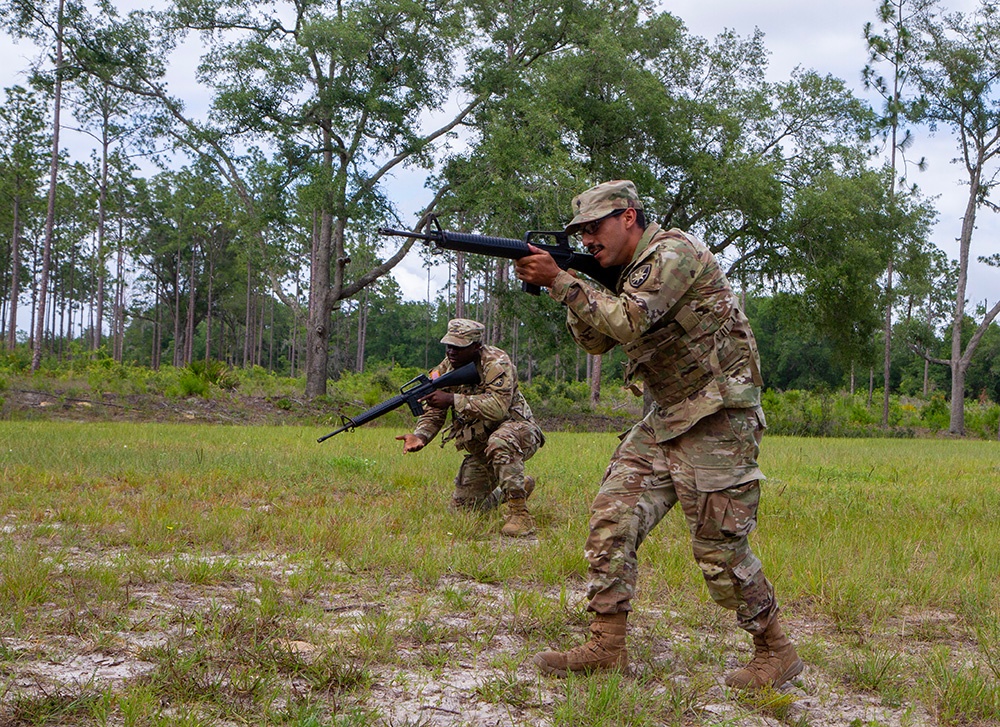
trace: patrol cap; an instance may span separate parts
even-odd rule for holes
[[[643,205],[639,199],[636,188],[633,182],[628,180],[614,180],[599,184],[574,197],[572,201],[572,206],[574,217],[564,230],[568,234],[574,234],[582,226],[590,222],[604,218],[617,210],[632,208],[643,210]]]
[[[465,347],[481,341],[486,326],[476,321],[468,319],[457,318],[449,321],[446,335],[441,339],[441,343],[457,347]]]

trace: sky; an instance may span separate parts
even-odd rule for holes
[[[772,81],[786,81],[796,66],[842,78],[861,98],[877,106],[880,100],[862,87],[861,71],[867,59],[863,30],[865,23],[874,20],[878,0],[841,0],[833,4],[797,0],[666,0],[660,6],[681,19],[692,33],[711,39],[728,28],[743,36],[750,36],[757,27],[764,33],[763,42],[769,53],[769,74]],[[921,131],[909,156],[928,160],[926,172],[910,171],[910,181],[917,183],[927,196],[936,196],[939,218],[931,240],[953,259],[957,258],[957,241],[966,199],[961,167],[950,162],[957,148],[950,132],[940,131],[935,137]],[[1000,222],[993,213],[981,209],[977,231],[973,237],[969,292],[970,303],[995,302],[1000,292],[1000,271],[976,262],[975,257],[1000,252]],[[442,266],[432,270],[430,280],[419,256],[411,254],[393,272],[407,299],[426,299],[429,283],[432,296],[447,283],[447,270]],[[431,198],[421,174],[404,171],[396,174],[389,190],[402,202],[403,222],[409,224],[417,211]],[[24,81],[17,73],[27,65],[26,59],[34,54],[33,49],[15,46],[6,35],[0,38],[0,84],[5,87]],[[207,93],[195,87],[182,90],[175,85],[183,81],[193,85],[193,65],[176,71],[172,89],[191,104],[208,101]],[[948,0],[945,6],[952,10],[970,11],[976,0]],[[188,65],[197,59],[196,47],[179,55]],[[553,220],[553,228],[566,220]],[[68,134],[65,143],[74,143]]]

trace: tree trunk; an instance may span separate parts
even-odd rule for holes
[[[892,328],[892,299],[893,277],[893,260],[891,255],[887,267],[887,276],[885,289],[887,298],[885,316],[883,374],[883,389],[882,427],[888,427],[889,421],[890,386]]]
[[[13,227],[11,247],[11,271],[12,275],[11,282],[10,307],[10,325],[7,335],[7,349],[13,351],[16,345],[17,316],[18,300],[20,293],[19,283],[20,269],[20,195],[15,195],[13,209]]]
[[[355,369],[357,373],[362,373],[364,369],[365,353],[367,328],[368,300],[368,291],[365,289],[359,301],[358,320],[357,343]]]
[[[97,281],[97,304],[96,319],[92,334],[92,351],[100,348],[102,340],[105,300],[105,286],[106,280],[105,259],[106,255],[105,246],[105,233],[108,168],[108,151],[110,142],[108,136],[109,120],[106,112],[102,121],[102,135],[101,168],[99,188],[98,211],[96,265]]]
[[[491,308],[490,315],[492,322],[492,329],[490,335],[490,341],[492,345],[499,345],[501,336],[502,322],[499,304],[499,296],[494,293],[489,304]],[[499,259],[496,263],[495,285],[493,286],[495,291],[505,290],[509,279],[509,267],[507,261],[503,259]]]
[[[158,281],[156,284],[156,306],[153,342],[153,349],[152,353],[154,370],[159,370],[161,365],[162,343],[162,311],[163,305],[161,293],[161,285]]]
[[[964,435],[964,392],[965,370],[962,360],[961,330],[964,317],[968,276],[968,261],[975,224],[983,159],[979,157],[977,170],[971,175],[968,201],[959,240],[959,267],[951,334],[951,398],[949,432],[954,435]]]
[[[951,392],[949,433],[956,435],[964,435],[964,393],[965,371],[960,359],[953,359],[950,366],[951,372]]]
[[[205,350],[205,362],[211,361],[212,333],[212,325],[213,321],[212,317],[213,297],[214,267],[214,251],[209,260],[209,265],[207,287],[206,333]]]
[[[173,334],[174,336],[172,365],[176,367],[181,366],[182,357],[181,340],[182,335],[181,322],[181,254],[180,245],[178,245],[177,258],[174,268],[174,293],[175,291],[173,316],[174,326]]]
[[[600,402],[601,386],[601,373],[602,355],[592,355],[591,360],[590,399],[591,406],[595,406]]]
[[[466,266],[465,255],[462,251],[458,251],[456,254],[455,296],[455,318],[466,318],[465,307]]]
[[[275,302],[273,297],[269,297],[269,320],[268,331],[269,335],[268,340],[268,364],[267,368],[269,373],[273,373],[274,345],[274,318]]]
[[[243,352],[243,360],[242,364],[243,368],[247,368],[251,362],[253,320],[252,309],[252,285],[251,287],[252,274],[251,265],[249,259],[247,261],[247,271],[246,282],[247,286],[245,303],[244,326],[245,330]]]
[[[186,319],[186,327],[184,364],[189,365],[193,359],[193,344],[195,328],[195,271],[196,265],[194,248],[192,249],[189,282],[188,309]]]
[[[124,257],[123,232],[120,228],[116,264],[116,288],[113,318],[114,322],[114,357],[117,362],[121,363],[123,359],[125,300]]]
[[[37,318],[35,322],[33,351],[31,369],[32,373],[37,372],[40,366],[42,354],[46,298],[48,291],[49,269],[51,262],[51,250],[54,230],[56,197],[59,162],[59,145],[62,79],[63,71],[63,18],[64,0],[59,0],[57,15],[54,103],[52,151],[50,165],[50,173],[42,264],[38,295],[39,307]]]
[[[312,398],[325,395],[328,369],[328,343],[330,315],[331,311],[328,302],[330,283],[331,250],[329,243],[331,236],[331,216],[327,213],[320,213],[319,229],[314,231],[311,258],[311,275],[309,297],[309,316],[306,334],[306,396]]]

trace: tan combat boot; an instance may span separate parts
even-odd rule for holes
[[[768,686],[776,689],[802,672],[804,665],[781,627],[776,614],[768,624],[763,634],[754,636],[755,653],[750,662],[745,666],[725,676],[726,685],[733,688],[753,690]]]
[[[596,614],[590,627],[591,637],[589,641],[566,652],[545,651],[535,655],[532,660],[543,674],[566,678],[568,672],[588,673],[596,670],[617,669],[625,670],[628,665],[626,642],[626,624],[628,612],[620,612],[615,614]]]
[[[507,514],[506,521],[501,530],[501,535],[509,537],[522,537],[530,535],[535,532],[535,521],[528,511],[526,507],[524,498],[511,499],[507,503]]]

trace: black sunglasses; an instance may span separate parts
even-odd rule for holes
[[[603,222],[608,219],[622,215],[627,209],[619,209],[599,219],[584,224],[579,227],[577,231],[578,236],[583,234],[594,235],[598,230]]]

